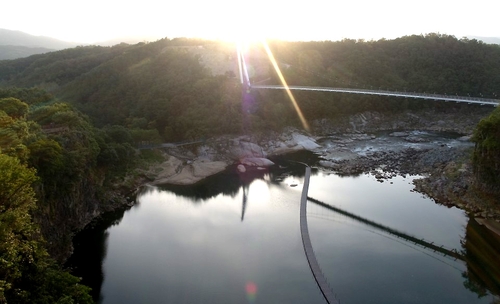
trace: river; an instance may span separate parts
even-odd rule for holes
[[[267,170],[240,174],[232,167],[193,186],[143,187],[131,209],[113,214],[79,234],[75,239],[75,253],[68,264],[83,281],[94,289],[94,298],[103,303],[325,303],[309,268],[302,245],[299,222],[300,199],[305,167],[289,160],[299,160],[315,166],[319,160],[311,153],[302,152],[275,159],[276,165]],[[341,303],[491,303],[495,298],[492,293],[498,294],[497,284],[491,284],[490,276],[498,276],[498,268],[476,251],[474,244],[492,244],[493,256],[498,256],[498,240],[461,210],[440,205],[412,190],[414,176],[399,176],[380,182],[371,174],[343,177],[318,169],[313,169],[308,196],[384,226],[460,253],[464,261],[450,257],[405,240],[375,227],[309,202],[307,214],[312,245],[323,272]]]

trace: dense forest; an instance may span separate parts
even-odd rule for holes
[[[279,130],[286,126],[301,126],[285,92],[252,90],[254,105],[242,111],[241,92],[235,48],[210,41],[186,39],[163,39],[152,43],[122,44],[111,47],[90,46],[73,48],[14,60],[0,60],[0,206],[0,303],[89,303],[88,290],[73,277],[58,266],[67,256],[72,234],[97,214],[113,208],[113,192],[119,179],[153,156],[135,149],[142,144],[176,141],[249,131],[242,123],[250,121],[252,132]],[[346,40],[335,42],[293,42],[271,41],[269,45],[288,83],[298,85],[349,87],[465,95],[497,98],[500,88],[500,46],[449,36],[430,34],[423,36],[409,36],[392,40],[364,41]],[[295,96],[307,120],[331,118],[363,111],[391,112],[428,109],[439,111],[458,110],[468,111],[467,105],[403,99],[308,92],[296,92]],[[477,176],[489,190],[499,184],[500,168],[499,108],[480,123],[474,137],[476,148],[474,159]],[[252,81],[278,85],[279,80],[261,47],[248,48],[247,59]]]
[[[122,44],[111,47],[92,46],[75,48],[11,61],[0,61],[0,86],[40,87],[69,103],[87,115],[96,126],[118,125],[137,130],[152,130],[143,140],[173,141],[242,131],[241,94],[235,48],[210,41],[183,39],[163,39],[155,42],[132,45]],[[352,40],[313,42],[292,42],[270,41],[269,45],[289,84],[383,89],[497,98],[500,86],[500,46],[485,44],[477,40],[457,39],[452,36],[431,34],[423,36],[409,36],[391,40],[367,41]],[[333,117],[367,110],[383,112],[430,108],[451,108],[450,104],[382,97],[295,91],[295,97],[308,120],[324,117]],[[298,125],[298,119],[286,95],[279,91],[253,90],[255,102],[249,115],[255,130],[279,129],[287,125]],[[266,79],[268,84],[279,84],[278,78],[261,46],[253,46],[247,50],[247,62],[254,83]],[[225,72],[217,70],[213,66],[227,66]],[[217,55],[218,59],[209,61]]]

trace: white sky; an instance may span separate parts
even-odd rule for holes
[[[129,36],[164,37],[192,37],[232,39],[245,36],[243,39],[261,37],[291,40],[336,40],[344,38],[367,39],[393,38],[406,35],[436,32],[453,35],[459,38],[468,35],[488,37],[500,37],[500,0],[478,0],[472,1],[458,0],[341,0],[254,0],[250,1],[232,0],[173,0],[161,2],[157,0],[127,1],[107,0],[89,0],[78,2],[70,0],[4,0],[0,6],[3,12],[0,22],[0,28],[23,31],[30,34],[48,36],[63,40],[84,43],[98,42],[114,38]]]

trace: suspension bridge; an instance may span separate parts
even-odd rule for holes
[[[376,90],[369,89],[355,88],[327,87],[303,86],[288,86],[285,82],[277,63],[270,53],[269,49],[268,54],[283,84],[284,85],[260,85],[251,83],[245,58],[243,52],[238,48],[237,52],[238,62],[240,81],[243,86],[243,99],[245,99],[245,92],[248,93],[253,89],[262,90],[287,90],[326,92],[355,94],[392,97],[409,98],[461,103],[496,106],[496,107],[500,104],[500,100],[496,99],[454,95],[440,94],[435,94],[400,91]]]
[[[290,90],[309,91],[324,92],[343,93],[367,95],[372,95],[394,97],[421,99],[450,102],[474,104],[495,106],[496,107],[499,105],[500,101],[496,99],[483,98],[471,97],[467,96],[447,95],[422,93],[410,92],[404,92],[380,90],[357,89],[349,88],[317,87],[303,86],[293,86],[271,85],[251,85],[250,89],[265,89],[284,90],[288,89]]]

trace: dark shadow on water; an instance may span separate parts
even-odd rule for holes
[[[101,289],[104,278],[102,264],[106,256],[107,250],[107,242],[109,234],[107,229],[120,223],[127,208],[122,210],[105,214],[97,221],[93,222],[80,232],[73,238],[74,253],[66,262],[65,267],[71,269],[72,274],[83,279],[81,283],[92,288],[91,295],[96,303],[102,302],[101,293]]]

